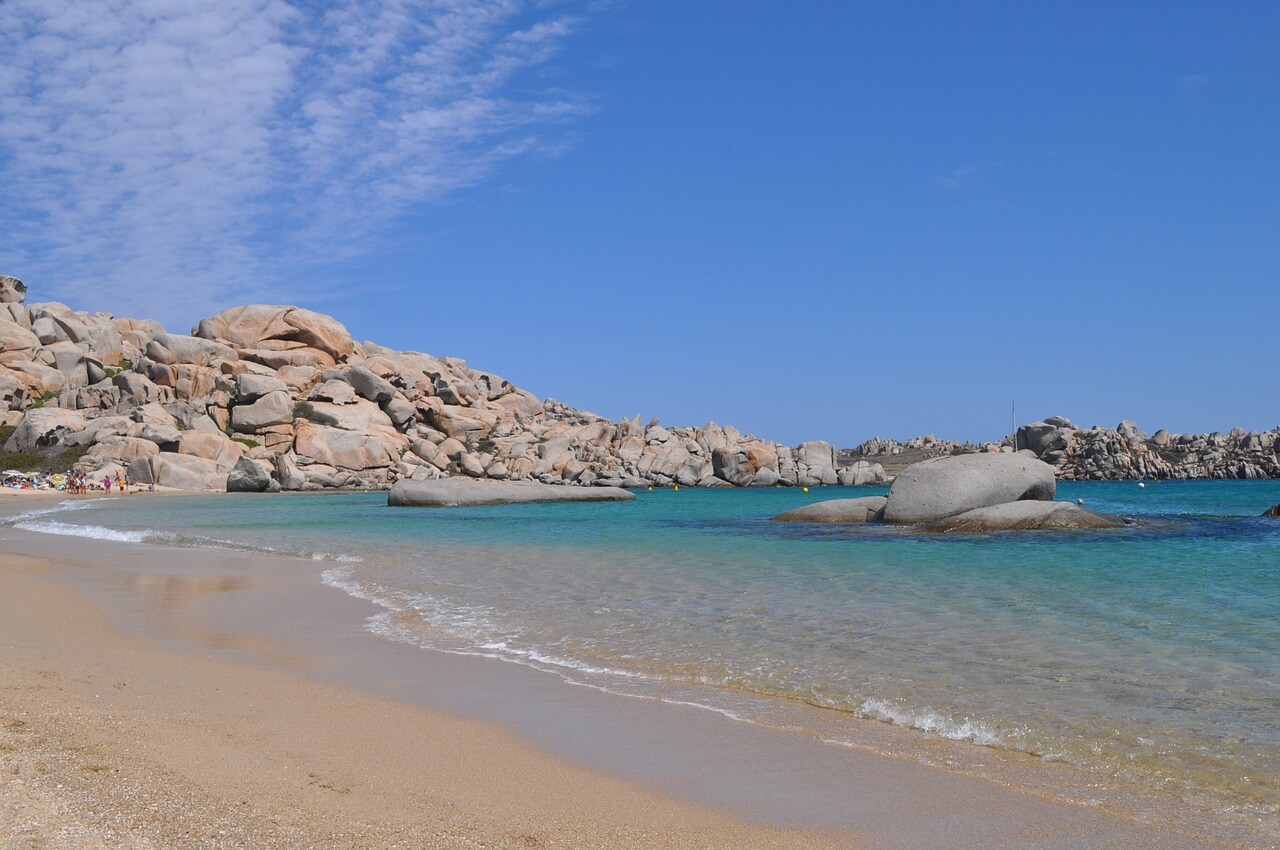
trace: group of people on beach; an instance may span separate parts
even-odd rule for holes
[[[121,493],[154,492],[156,488],[154,483],[144,485],[137,483],[130,484],[120,470],[104,472],[101,478],[69,469],[64,473],[31,473],[14,470],[0,471],[0,487],[17,490],[38,491],[58,491],[73,495],[104,494]]]
[[[100,484],[92,479],[87,475],[68,470],[66,474],[66,491],[73,495],[85,495],[92,491],[98,491],[110,494],[114,486],[119,492],[124,493],[127,486],[123,476],[118,471],[113,478],[110,472],[104,475]]]

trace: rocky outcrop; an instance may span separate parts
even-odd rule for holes
[[[668,427],[634,418],[615,422],[551,399],[541,400],[492,373],[472,368],[463,360],[357,343],[337,319],[286,305],[246,305],[201,320],[190,337],[169,333],[153,321],[79,312],[57,303],[24,304],[25,287],[0,281],[0,341],[0,399],[6,424],[19,427],[12,446],[43,448],[60,440],[87,448],[81,466],[129,468],[139,481],[182,487],[261,486],[250,462],[269,477],[268,489],[387,488],[400,479],[440,476],[605,488],[655,486],[753,486],[881,483],[884,468],[870,462],[843,463],[829,443],[817,441],[789,447],[741,433],[730,426]]]
[[[1267,517],[1280,518],[1280,503],[1263,512],[1262,516]]]
[[[770,519],[776,522],[800,522],[842,524],[857,524],[878,521],[882,518],[887,502],[887,498],[880,496],[859,497],[861,498],[827,500],[811,504],[776,515]]]
[[[1053,468],[1059,480],[1250,479],[1280,478],[1280,427],[1260,432],[1237,428],[1225,433],[1179,434],[1160,428],[1149,436],[1131,420],[1124,420],[1114,428],[1080,428],[1064,417],[1057,416],[1020,426],[1012,437],[993,442],[975,443],[938,440],[931,435],[902,442],[874,438],[854,449],[839,452],[845,465],[862,460],[879,460],[890,472],[927,458],[965,454],[1030,452]]]
[[[293,306],[271,305],[250,305],[228,309],[215,316],[202,320],[193,331],[193,336],[226,344],[238,350],[242,358],[275,368],[290,365],[330,366],[347,361],[357,352],[357,346],[345,327],[334,318]]]
[[[890,523],[930,523],[976,509],[1023,500],[1052,500],[1055,493],[1055,480],[1052,468],[1035,458],[1022,454],[982,453],[930,459],[911,466],[896,477],[890,490],[883,520]]]
[[[940,533],[949,532],[965,533],[1047,529],[1121,529],[1127,525],[1122,519],[1095,513],[1070,502],[1052,501],[1016,501],[1009,503],[974,509],[930,524],[927,530]]]
[[[611,487],[573,488],[547,485],[530,482],[503,482],[460,479],[439,479],[435,480],[402,480],[393,485],[388,496],[388,504],[392,506],[411,507],[471,506],[539,502],[631,501],[636,497],[627,490]]]
[[[83,472],[115,464],[149,477],[218,489],[242,456],[261,467],[281,489],[388,488],[401,479],[447,477],[607,488],[657,486],[744,487],[878,484],[914,460],[976,452],[1013,453],[1015,441],[976,445],[922,438],[904,443],[874,440],[848,453],[820,440],[788,446],[711,422],[700,427],[672,426],[634,418],[614,421],[551,399],[541,400],[491,372],[475,369],[459,358],[390,349],[371,342],[357,343],[337,319],[290,305],[250,305],[232,308],[200,321],[191,337],[169,333],[153,321],[77,311],[56,302],[27,303],[24,284],[0,278],[0,423],[15,429],[10,451],[41,451],[62,444],[88,449],[77,465]],[[1278,433],[1211,435],[1200,439],[1159,432],[1148,441],[1131,423],[1113,432],[1082,431],[1048,419],[1017,438],[1065,477],[1191,477],[1255,477],[1280,474],[1274,457]]]
[[[1042,422],[1025,425],[1018,430],[1019,443],[1054,468],[1058,478],[1065,480],[1219,479],[1260,479],[1280,477],[1280,461],[1276,453],[1280,443],[1280,428],[1259,432],[1238,428],[1226,433],[1176,434],[1162,428],[1149,436],[1131,420],[1124,420],[1112,429],[1096,427],[1081,429],[1059,416]]]

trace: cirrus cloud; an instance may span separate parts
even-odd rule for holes
[[[360,0],[333,7],[280,0],[220,0],[215,5],[166,0],[5,0],[0,12],[0,172],[10,192],[0,215],[0,270],[28,277],[42,296],[173,319],[238,300],[290,293],[289,274],[309,262],[340,259],[358,252],[390,219],[482,180],[503,159],[556,146],[547,130],[587,109],[582,101],[529,78],[553,57],[580,20],[521,0]]]

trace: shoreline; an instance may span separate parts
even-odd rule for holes
[[[60,582],[58,567],[36,557],[0,555],[7,592],[0,601],[5,656],[0,721],[0,846],[136,847],[631,846],[855,847],[844,836],[797,833],[740,823],[716,811],[685,803],[557,758],[491,724],[459,719],[413,705],[207,654],[182,653],[115,630],[109,615]],[[276,656],[276,660],[304,669],[317,659]],[[251,651],[272,654],[272,646],[260,642]]]
[[[111,609],[110,620],[163,656],[152,661],[170,671],[198,661],[231,666],[237,677],[255,671],[256,687],[268,692],[284,681],[288,690],[318,681],[353,700],[380,699],[421,712],[409,725],[440,722],[481,723],[488,738],[495,724],[520,745],[536,747],[542,760],[532,770],[574,769],[592,771],[588,784],[654,796],[647,804],[705,825],[659,846],[853,846],[1058,846],[1067,847],[1218,846],[1082,808],[1073,808],[924,765],[833,747],[803,736],[729,723],[702,710],[657,705],[568,686],[536,671],[474,658],[454,658],[367,635],[362,626],[372,607],[319,583],[317,565],[258,555],[41,536],[5,528],[4,551],[37,551],[56,562],[42,580],[46,585],[72,583],[73,591]],[[563,831],[552,843],[567,846],[600,845],[580,832]],[[615,821],[615,803],[586,818],[593,828]],[[484,799],[494,794],[488,778],[471,777],[470,791]],[[822,835],[777,832],[800,824],[829,826]],[[157,694],[158,705],[167,706],[181,695]],[[86,569],[86,555],[111,569]],[[684,764],[670,749],[691,748]],[[302,726],[320,721],[303,709]],[[764,825],[747,827],[741,822],[748,817]],[[566,768],[565,757],[584,768]]]

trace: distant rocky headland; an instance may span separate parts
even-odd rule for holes
[[[131,482],[202,491],[386,489],[399,480],[451,477],[588,486],[638,487],[683,485],[700,487],[858,485],[882,483],[907,464],[926,458],[978,452],[1031,452],[1053,467],[1058,478],[1280,478],[1276,452],[1280,431],[1199,435],[1145,434],[1129,421],[1114,429],[1080,429],[1058,417],[1024,426],[1001,443],[973,444],[919,438],[902,443],[877,439],[843,452],[822,440],[789,446],[742,433],[732,426],[668,427],[636,417],[616,422],[552,399],[543,400],[492,373],[470,368],[464,360],[356,342],[339,320],[294,306],[251,305],[232,308],[200,321],[190,336],[171,334],[155,321],[89,313],[54,302],[27,303],[27,287],[15,277],[0,277],[0,402],[4,468],[83,472],[95,478],[124,471]]]
[[[1280,477],[1280,427],[1261,432],[1237,428],[1225,433],[1177,434],[1161,429],[1149,434],[1127,419],[1114,428],[1094,427],[1082,428],[1061,416],[1019,426],[1014,436],[995,442],[979,443],[946,441],[928,435],[903,442],[873,438],[854,449],[839,452],[842,462],[875,461],[893,473],[912,463],[934,457],[992,451],[1027,451],[1052,466],[1060,480],[1266,479]]]

